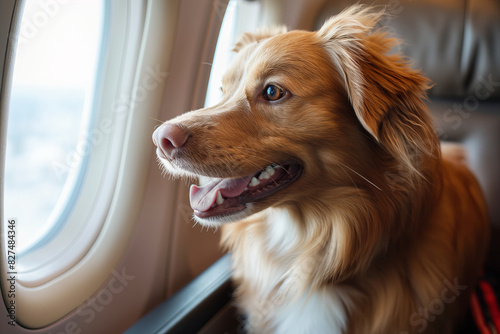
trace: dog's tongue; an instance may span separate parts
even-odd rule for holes
[[[190,201],[191,207],[195,210],[202,212],[208,211],[216,201],[217,193],[219,190],[222,196],[226,198],[239,196],[245,189],[253,176],[253,174],[245,177],[232,179],[216,179],[203,186],[191,185],[190,192]]]

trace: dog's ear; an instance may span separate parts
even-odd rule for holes
[[[360,5],[355,5],[328,20],[317,33],[340,73],[355,113],[363,126],[375,139],[380,140],[380,125],[389,110],[405,95],[412,92],[417,92],[420,96],[427,87],[427,80],[414,71],[410,70],[406,63],[397,55],[388,56],[387,54],[397,41],[387,37],[387,33],[375,31],[375,27],[384,14],[383,10],[375,11],[371,8]]]
[[[317,35],[342,77],[348,95],[355,113],[361,124],[380,144],[411,169],[415,171],[415,156],[421,153],[434,154],[438,143],[427,108],[423,100],[426,96],[426,90],[430,87],[429,81],[418,72],[411,69],[399,54],[388,55],[397,40],[388,37],[387,33],[376,29],[376,25],[384,15],[384,11],[375,11],[371,8],[356,4],[326,21]]]
[[[240,37],[236,42],[234,46],[233,51],[238,52],[248,45],[254,42],[258,42],[276,35],[286,33],[288,29],[284,26],[276,26],[272,27],[262,28],[257,31],[253,33],[247,32],[243,33]]]

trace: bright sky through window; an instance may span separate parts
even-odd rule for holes
[[[78,189],[71,189],[76,183],[72,181],[78,173],[81,162],[69,159],[75,151],[89,116],[96,79],[97,63],[100,51],[103,27],[103,0],[42,1],[28,0],[25,6],[15,60],[14,75],[10,106],[7,140],[6,168],[4,198],[5,218],[18,218],[18,248],[21,252],[52,230],[68,204],[68,198]]]
[[[233,55],[231,51],[233,47],[235,21],[236,1],[234,0],[229,2],[226,10],[220,32],[212,65],[210,78],[207,90],[207,95],[205,103],[205,106],[212,106],[219,102],[222,96],[221,87],[222,81],[222,77],[232,59]]]

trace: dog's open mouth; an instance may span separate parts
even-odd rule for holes
[[[301,165],[294,163],[280,165],[276,164],[270,165],[257,173],[238,178],[219,179],[215,179],[203,186],[192,185],[190,191],[190,202],[196,216],[203,218],[231,215],[244,210],[247,204],[259,201],[284,188],[289,185],[300,177],[302,170]]]

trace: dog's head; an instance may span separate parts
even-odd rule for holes
[[[163,124],[154,132],[153,137],[159,159],[169,173],[180,176],[210,178],[204,186],[191,186],[191,203],[196,219],[202,223],[212,225],[241,219],[269,207],[290,204],[299,205],[321,196],[324,191],[345,187],[380,191],[385,187],[382,166],[407,173],[421,172],[414,159],[415,153],[433,151],[434,139],[428,142],[432,132],[421,100],[427,83],[425,79],[407,67],[399,56],[386,56],[392,42],[382,33],[374,32],[374,27],[381,15],[359,6],[355,6],[330,19],[317,32],[272,30],[262,31],[257,34],[245,34],[236,45],[237,55],[222,81],[223,98],[216,106],[186,113]]]

